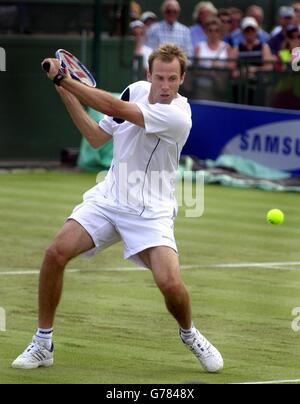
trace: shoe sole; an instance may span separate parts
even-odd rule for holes
[[[36,369],[42,367],[49,367],[53,366],[54,362],[54,359],[49,359],[51,360],[46,360],[40,363],[28,365],[27,366],[23,364],[12,364],[12,368],[15,369],[31,370]]]

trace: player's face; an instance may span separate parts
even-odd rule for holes
[[[168,63],[164,62],[158,58],[154,60],[152,69],[152,73],[148,72],[148,81],[152,84],[149,99],[150,103],[154,104],[156,103],[169,104],[177,97],[179,88],[184,80],[184,76],[185,75],[181,76],[181,71],[180,62],[175,58],[172,62]]]

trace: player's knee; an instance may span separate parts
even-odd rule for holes
[[[158,285],[162,293],[166,296],[176,295],[179,294],[183,287],[183,286],[182,282],[178,279],[168,279],[160,282]]]
[[[68,256],[67,252],[65,251],[60,247],[56,244],[54,243],[47,248],[45,254],[45,259],[51,264],[60,267],[65,267],[68,262],[70,259]]]

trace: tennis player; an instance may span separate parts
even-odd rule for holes
[[[209,372],[219,372],[223,367],[222,354],[193,326],[189,294],[181,278],[177,248],[174,236],[174,221],[177,211],[177,205],[174,195],[174,185],[180,154],[191,129],[191,111],[187,99],[178,94],[179,87],[184,82],[187,60],[181,49],[176,46],[166,44],[154,51],[149,60],[148,82],[141,81],[130,85],[119,99],[101,90],[88,87],[72,79],[61,70],[57,59],[46,59],[50,64],[48,78],[54,81],[58,92],[76,126],[95,149],[114,138],[114,158],[110,169],[104,181],[93,188],[84,195],[82,204],[76,207],[46,252],[40,274],[39,297],[39,327],[30,345],[11,365],[15,368],[29,369],[52,366],[54,361],[53,328],[55,315],[62,293],[64,270],[69,261],[81,254],[92,255],[122,240],[125,246],[124,257],[150,269],[157,285],[164,297],[167,308],[178,322],[181,340],[195,355],[205,370]],[[92,120],[85,111],[82,104],[100,111],[106,115],[99,125]]]

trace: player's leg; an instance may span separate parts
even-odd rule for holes
[[[91,237],[85,229],[80,224],[73,220],[68,220],[64,225],[50,246],[46,251],[40,274],[39,289],[39,327],[42,329],[49,329],[53,327],[55,313],[61,297],[63,285],[64,270],[68,262],[81,254],[94,248],[94,243]]]
[[[168,247],[161,246],[152,248],[140,253],[140,257],[151,269],[156,283],[163,295],[168,309],[183,329],[190,329],[192,326],[192,319],[190,299],[188,292],[181,278],[178,255],[174,250]]]
[[[158,247],[150,248],[140,253],[139,257],[148,267],[152,269],[154,280],[164,296],[167,308],[177,321],[180,327],[180,337],[189,350],[191,350],[205,369],[210,372],[219,372],[223,367],[223,360],[221,355],[217,349],[194,327],[192,322],[191,307],[189,295],[187,290],[181,278],[178,255],[172,248],[160,246]]]
[[[33,369],[43,366],[44,367],[52,366],[54,361],[54,347],[52,343],[52,339],[54,316],[62,294],[64,269],[69,261],[80,254],[90,250],[94,247],[94,242],[88,233],[80,224],[73,220],[69,220],[64,225],[50,246],[46,251],[40,274],[39,291],[39,327],[37,333],[33,338],[32,342],[26,349],[12,364],[12,368]]]
[[[36,334],[33,338],[32,344],[12,363],[13,368],[32,369],[42,366],[51,366],[53,363],[53,352],[54,350],[52,342],[53,324],[56,309],[60,300],[63,284],[63,275],[66,264],[73,258],[86,252],[91,255],[108,247],[120,241],[120,236],[108,216],[108,212],[103,211],[97,204],[90,200],[75,208],[73,212],[51,245],[46,251],[45,257],[42,266],[40,278],[39,306],[39,327]]]

